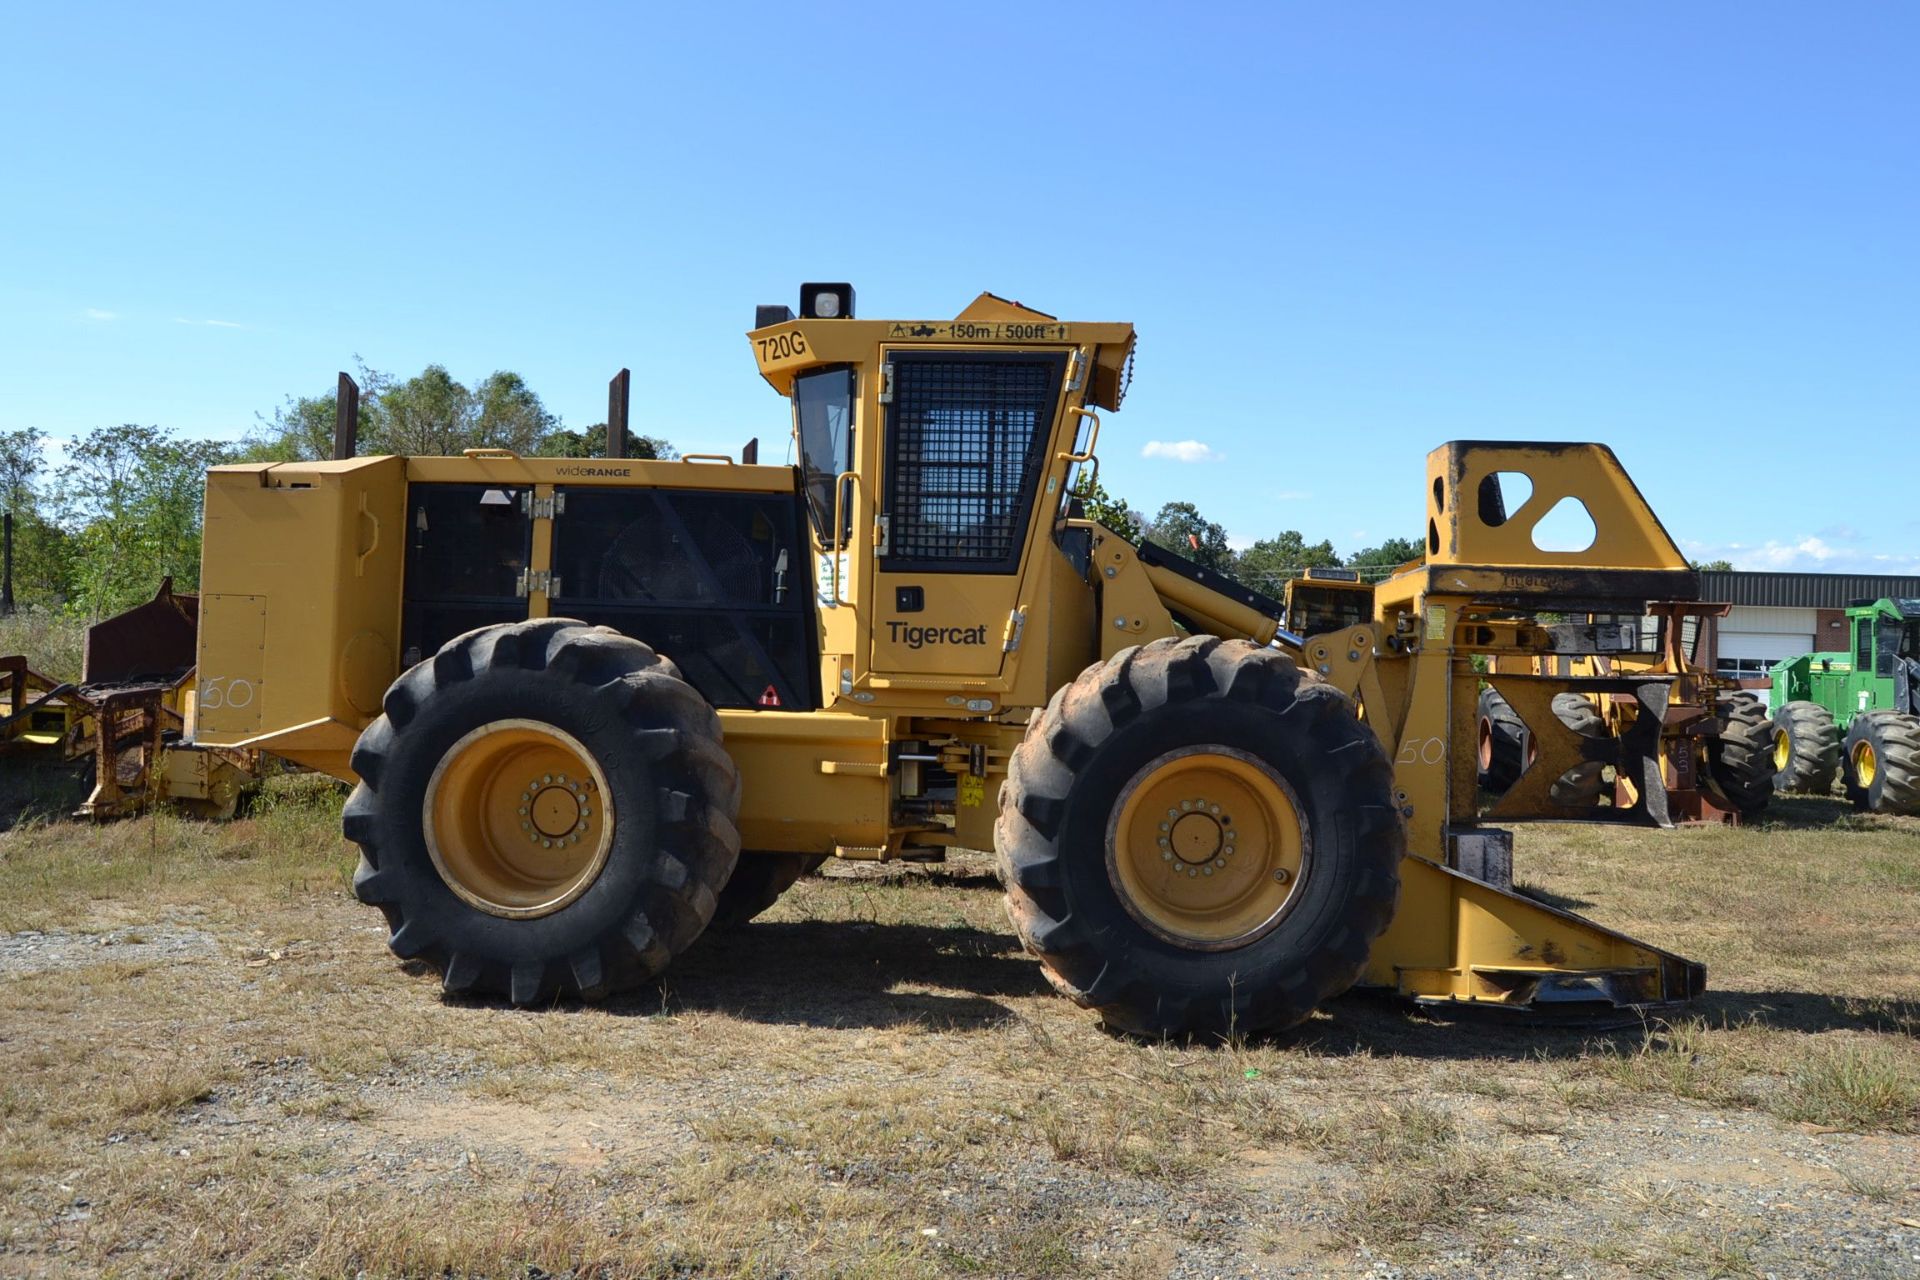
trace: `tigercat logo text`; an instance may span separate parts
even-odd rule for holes
[[[555,474],[559,476],[578,477],[630,477],[633,473],[631,467],[594,466],[577,465],[556,467]]]
[[[889,621],[890,639],[895,643],[905,643],[910,650],[918,650],[929,644],[986,645],[986,624],[967,627],[944,627],[915,625],[898,621]]]

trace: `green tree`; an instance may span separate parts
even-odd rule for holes
[[[1734,566],[1727,559],[1715,559],[1704,562],[1689,562],[1691,568],[1697,572],[1734,572]]]
[[[17,516],[33,508],[35,496],[33,482],[43,465],[39,433],[31,428],[0,433],[0,505]]]
[[[247,461],[276,462],[328,459],[332,455],[337,416],[335,395],[305,397],[289,396],[271,419],[260,417],[261,428],[242,445],[242,455]]]
[[[541,453],[549,438],[560,432],[560,423],[518,373],[497,370],[471,388],[453,378],[444,365],[429,365],[419,374],[403,381],[359,363],[356,378],[360,391],[358,451],[361,455],[396,454],[451,456],[470,448],[502,448],[526,455]],[[289,397],[246,443],[245,456],[256,461],[286,461],[330,458],[338,413],[334,394]]]
[[[152,595],[163,577],[172,575],[178,588],[192,591],[198,583],[205,470],[232,458],[231,447],[221,442],[176,440],[155,426],[125,425],[95,429],[74,443],[59,474],[59,516],[70,540],[68,584],[73,605],[94,618],[123,609]]]
[[[1137,544],[1144,536],[1146,525],[1145,518],[1122,499],[1112,494],[1098,481],[1097,474],[1083,470],[1076,478],[1072,492],[1082,503],[1086,518],[1097,522],[1128,540]]]
[[[548,433],[538,452],[541,456],[575,458],[606,457],[608,430],[606,423],[596,423],[582,431],[561,428]],[[678,458],[678,452],[666,439],[644,435],[635,435],[629,432],[627,456],[632,458],[671,460]]]
[[[1387,573],[1405,563],[1424,559],[1425,552],[1424,543],[1417,539],[1389,538],[1379,545],[1358,551],[1346,561],[1347,566],[1361,570],[1363,579],[1370,580],[1376,577],[1386,577]]]
[[[1330,542],[1324,540],[1309,544],[1297,530],[1284,530],[1277,536],[1258,541],[1239,554],[1234,565],[1235,577],[1248,585],[1271,594],[1277,593],[1288,579],[1300,576],[1304,568],[1337,565],[1341,561]]]
[[[1181,501],[1164,504],[1146,531],[1147,539],[1203,566],[1224,573],[1233,572],[1235,558],[1222,525],[1203,518],[1193,503]]]

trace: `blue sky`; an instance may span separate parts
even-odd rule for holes
[[[319,394],[354,356],[403,376],[438,361],[465,379],[515,369],[573,426],[600,420],[609,375],[633,367],[635,426],[693,451],[784,438],[786,409],[756,377],[743,336],[757,302],[791,302],[802,279],[850,279],[866,316],[944,317],[987,288],[1070,319],[1133,320],[1142,336],[1134,394],[1102,434],[1103,478],[1139,508],[1190,498],[1242,543],[1291,526],[1347,549],[1418,529],[1424,453],[1451,437],[1594,439],[1612,444],[1689,553],[1749,567],[1920,571],[1920,10],[1905,4],[1025,5],[999,6],[192,6],[10,6],[0,60],[0,430],[34,426],[56,440],[121,420],[235,438],[290,393]]]

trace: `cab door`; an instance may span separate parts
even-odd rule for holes
[[[1012,635],[1039,485],[1046,473],[1068,359],[1066,351],[897,348],[884,351],[882,470],[870,669],[881,676],[998,677]]]

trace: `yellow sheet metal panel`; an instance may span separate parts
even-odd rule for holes
[[[888,722],[880,719],[830,713],[724,710],[719,713],[727,751],[739,769],[743,789],[738,825],[743,849],[832,854],[838,846],[887,847],[890,835],[891,779],[887,776]]]
[[[1590,443],[1544,443],[1510,444],[1454,441],[1436,448],[1427,459],[1428,563],[1493,566],[1579,567],[1686,570],[1687,562],[1609,447]],[[1539,526],[1558,509],[1578,520],[1574,507],[1584,508],[1593,528],[1589,546],[1554,543]]]
[[[266,595],[202,593],[196,687],[192,701],[195,737],[201,741],[236,741],[259,734],[268,694],[266,678]]]
[[[1401,899],[1392,924],[1373,947],[1362,984],[1396,988],[1403,994],[1424,999],[1523,1005],[1536,997],[1536,980],[1545,975],[1592,975],[1635,997],[1632,1003],[1657,1003],[1690,998],[1704,988],[1704,968],[1664,950],[1582,918],[1486,884],[1411,855],[1403,861]]]
[[[468,457],[409,457],[403,460],[407,481],[497,485],[512,487],[539,485],[644,487],[772,493],[791,493],[795,484],[795,470],[787,466],[747,465],[721,460],[571,459],[491,455]]]
[[[359,729],[377,713],[380,695],[397,673],[404,510],[404,462],[394,457],[334,462],[215,468],[208,475],[203,553],[203,611],[199,639],[195,738],[207,744],[231,745],[315,722],[337,722]]]

